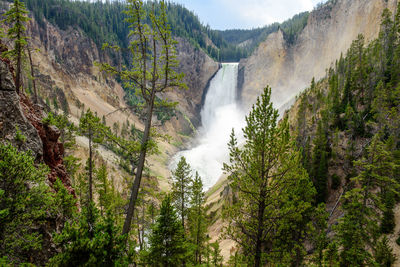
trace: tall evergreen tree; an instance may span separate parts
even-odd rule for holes
[[[187,252],[187,248],[183,234],[183,228],[178,218],[176,211],[171,202],[171,198],[168,194],[164,199],[161,205],[160,214],[157,219],[149,239],[150,243],[149,261],[156,266],[163,266],[167,267],[172,266],[178,266],[185,258]]]
[[[25,48],[27,45],[27,40],[25,23],[31,19],[27,16],[28,12],[25,7],[25,4],[19,0],[14,0],[13,4],[12,4],[10,9],[5,13],[6,18],[3,20],[7,23],[11,24],[11,25],[7,33],[7,36],[9,39],[14,41],[14,48],[6,52],[5,51],[5,55],[12,58],[16,65],[16,90],[19,94],[22,83],[22,70],[23,68],[22,63],[24,55]]]
[[[79,128],[81,133],[87,136],[88,139],[89,155],[87,167],[88,171],[88,181],[89,179],[88,188],[88,200],[89,202],[93,201],[93,185],[94,161],[94,157],[93,153],[95,143],[98,143],[102,141],[104,137],[103,132],[99,128],[105,126],[101,122],[99,118],[90,110],[86,111],[80,119]]]
[[[305,213],[309,213],[315,192],[306,172],[302,167],[300,156],[289,133],[287,118],[277,125],[278,111],[274,109],[270,101],[271,89],[267,87],[246,118],[247,126],[243,129],[245,144],[239,148],[233,131],[229,145],[230,153],[230,164],[224,164],[224,170],[230,173],[229,180],[234,196],[233,203],[224,206],[224,217],[228,224],[225,233],[227,237],[236,241],[241,247],[243,254],[247,257],[249,264],[259,267],[266,264],[272,258],[272,254],[276,248],[284,249],[289,255],[289,261],[297,257],[296,253],[292,253],[292,246],[278,233],[287,234],[283,229],[285,224],[291,216],[301,216]],[[295,245],[302,246],[302,241]],[[303,192],[298,195],[293,192]],[[275,240],[282,240],[282,242],[275,242]]]
[[[123,229],[124,234],[129,233],[142,178],[148,146],[150,139],[150,135],[153,113],[155,106],[171,106],[171,103],[163,101],[157,103],[156,98],[156,94],[163,92],[169,88],[187,88],[182,82],[183,75],[175,72],[178,63],[174,46],[175,42],[172,38],[170,27],[167,21],[166,5],[164,1],[159,2],[159,10],[155,11],[155,3],[151,10],[145,10],[143,6],[143,0],[128,0],[127,21],[130,25],[131,31],[129,34],[132,40],[129,46],[129,50],[132,55],[131,68],[127,68],[120,70],[105,63],[101,64],[103,70],[116,75],[120,76],[124,83],[133,93],[137,93],[144,99],[145,119],[145,128],[141,143],[140,154],[136,170],[135,179],[133,184],[127,213]],[[147,17],[151,20],[146,24]]]
[[[203,191],[203,186],[202,181],[200,177],[196,171],[195,179],[193,179],[190,190],[190,202],[191,206],[188,213],[188,224],[190,241],[194,246],[194,264],[202,264],[202,257],[204,253],[205,245],[206,240],[207,242],[207,230],[208,222],[206,217],[204,205],[205,205],[205,194]]]
[[[53,203],[51,197],[49,188],[45,183],[48,171],[47,167],[41,164],[36,166],[34,159],[29,153],[18,152],[17,149],[10,145],[0,144],[0,258],[6,256],[14,265],[18,265],[24,262],[31,262],[34,254],[40,254],[43,243],[43,234],[40,230],[44,225],[49,212]]]
[[[173,173],[172,195],[175,208],[176,208],[181,219],[181,223],[184,230],[185,228],[185,223],[187,216],[188,209],[190,200],[190,188],[192,181],[191,169],[189,164],[187,163],[185,158],[181,157],[180,161],[178,163],[177,167]]]
[[[318,121],[317,131],[315,139],[313,141],[314,145],[313,149],[312,158],[311,176],[315,187],[317,191],[316,199],[317,203],[325,202],[327,193],[328,168],[327,140],[325,130],[322,124],[322,119]]]
[[[124,236],[120,235],[120,228],[115,222],[115,217],[109,209],[104,216],[99,216],[99,210],[95,207],[92,201],[89,207],[83,207],[82,212],[78,214],[76,219],[71,222],[66,224],[63,230],[60,234],[56,234],[54,238],[56,244],[62,250],[50,260],[50,266],[127,266],[132,263],[131,256],[132,252],[127,249]],[[135,246],[130,245],[131,249]]]
[[[388,151],[378,135],[374,136],[370,145],[367,150],[367,156],[354,164],[361,170],[358,176],[352,179],[354,183],[358,184],[360,188],[355,188],[346,193],[343,207],[344,215],[339,221],[337,228],[337,236],[338,242],[343,248],[340,257],[341,266],[361,266],[367,264],[373,264],[376,258],[371,252],[377,253],[377,246],[381,233],[379,226],[384,208],[384,199],[385,193],[390,192],[395,194],[399,194],[400,186],[394,175],[394,171],[398,166],[394,160],[392,154]]]
[[[218,267],[222,267],[223,265],[223,258],[221,254],[221,250],[218,241],[216,241],[210,244],[211,250],[211,260],[212,266]]]

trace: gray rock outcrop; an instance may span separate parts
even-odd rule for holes
[[[5,143],[10,143],[19,148],[19,150],[26,151],[31,151],[38,161],[43,155],[43,145],[37,131],[27,119],[24,114],[20,104],[20,98],[16,92],[13,78],[8,65],[5,61],[0,60],[0,142]],[[18,138],[18,135],[25,136],[22,138]]]

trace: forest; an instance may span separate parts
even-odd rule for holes
[[[7,71],[12,70],[14,90],[25,106],[33,106],[39,102],[36,90],[28,90],[22,81],[28,79],[34,84],[34,76],[29,71],[29,38],[26,34],[28,10],[32,10],[37,20],[45,18],[62,28],[73,26],[81,28],[101,47],[119,51],[115,44],[128,49],[126,66],[121,68],[109,62],[96,62],[102,72],[114,76],[134,98],[127,104],[133,112],[139,112],[145,126],[141,131],[128,121],[121,125],[108,125],[107,120],[88,109],[81,113],[78,124],[69,120],[67,112],[51,106],[36,124],[44,129],[54,127],[59,129],[63,163],[71,181],[71,191],[60,177],[50,180],[52,170],[28,151],[22,149],[28,138],[16,127],[13,141],[0,140],[0,266],[305,266],[393,266],[397,262],[388,235],[397,235],[396,246],[400,246],[400,233],[394,232],[396,226],[394,209],[400,199],[400,3],[395,14],[386,9],[382,14],[380,36],[368,44],[360,34],[351,46],[327,71],[326,77],[318,81],[312,80],[310,86],[298,96],[295,105],[281,117],[273,106],[270,87],[260,88],[261,94],[246,117],[246,124],[243,130],[244,142],[239,144],[237,132],[233,131],[229,142],[229,160],[224,166],[228,181],[221,214],[210,214],[201,178],[182,157],[172,173],[172,185],[169,192],[160,191],[157,179],[151,176],[145,159],[158,152],[158,141],[167,137],[155,131],[152,122],[153,115],[173,110],[176,104],[156,96],[168,89],[186,88],[182,74],[174,72],[177,65],[174,36],[186,37],[205,51],[204,32],[222,52],[219,59],[231,60],[243,57],[249,50],[240,50],[237,46],[235,35],[245,36],[243,40],[265,35],[281,27],[290,45],[307,22],[308,13],[303,13],[286,22],[250,31],[235,30],[223,32],[213,31],[201,24],[196,16],[181,6],[161,1],[156,5],[138,0],[129,0],[126,5],[119,2],[85,2],[61,0],[25,0],[14,0],[4,16],[1,29],[1,64],[8,64]],[[124,188],[116,188],[105,164],[94,156],[101,145],[120,156],[120,166],[130,173]],[[223,218],[223,238],[233,240],[236,246],[227,260],[221,256],[220,239],[212,242],[208,232],[216,215]],[[78,136],[88,142],[88,156],[83,167],[73,152]],[[338,195],[333,209],[326,208],[327,199]],[[6,40],[14,44],[6,48]]]
[[[171,27],[171,31],[174,36],[186,38],[196,47],[205,51],[209,56],[218,61],[223,62],[236,62],[243,58],[249,56],[259,43],[265,40],[269,34],[276,31],[280,28],[285,32],[288,42],[292,43],[298,34],[306,25],[308,16],[308,12],[303,13],[296,15],[292,18],[280,24],[276,23],[258,29],[246,30],[233,30],[219,31],[213,30],[207,25],[203,25],[195,14],[187,9],[183,5],[170,2],[167,3],[168,14],[168,20]],[[82,1],[60,0],[25,0],[27,9],[33,12],[34,17],[38,21],[39,25],[44,26],[43,19],[47,19],[50,22],[65,30],[68,27],[77,27],[81,29],[95,42],[98,47],[102,47],[103,43],[108,43],[126,48],[128,47],[128,40],[129,26],[125,21],[127,15],[123,12],[126,8],[126,4],[122,1]],[[251,46],[237,46],[247,40],[251,40]],[[150,3],[145,3],[144,9],[150,9]],[[211,40],[213,45],[208,44],[207,39]],[[129,56],[124,56],[124,60],[129,60]]]

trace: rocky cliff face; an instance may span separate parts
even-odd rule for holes
[[[29,99],[24,94],[18,95],[15,89],[15,85],[9,63],[7,61],[0,58],[0,142],[13,144],[17,148],[22,151],[30,151],[35,158],[37,162],[43,162],[49,166],[50,171],[48,178],[52,185],[58,177],[70,193],[74,194],[74,190],[71,186],[71,183],[64,165],[62,157],[64,149],[62,144],[58,140],[60,133],[57,127],[47,126],[42,123],[42,111],[40,107],[33,105]]]
[[[62,30],[45,20],[41,27],[33,18],[28,24],[28,33],[33,51],[32,55],[35,68],[35,76],[40,97],[44,100],[49,99],[48,103],[53,107],[55,102],[64,110],[69,110],[70,120],[77,124],[81,112],[89,108],[101,117],[106,115],[107,124],[111,126],[116,122],[121,126],[126,120],[140,130],[144,128],[143,123],[137,115],[125,110],[124,92],[122,88],[113,78],[103,74],[94,65],[94,61],[106,61],[112,64],[112,59],[97,47],[93,41],[86,36],[84,32],[79,29],[70,28]],[[158,123],[154,116],[154,124],[162,134],[167,134],[172,137],[170,142],[163,140],[159,140],[160,155],[150,157],[149,161],[154,171],[153,176],[163,177],[161,188],[168,187],[167,178],[171,176],[168,167],[169,159],[187,139],[187,136],[193,132],[193,125],[200,125],[200,112],[203,94],[209,80],[220,66],[201,50],[195,48],[187,41],[183,39],[178,39],[177,52],[181,63],[178,71],[185,73],[185,80],[189,88],[188,90],[172,91],[163,95],[171,100],[179,102],[177,116],[164,124]],[[111,166],[115,167],[117,180],[122,180],[127,174],[119,170],[117,160],[109,159]],[[76,152],[83,161],[86,159],[86,154],[85,142],[78,142],[79,146]],[[101,157],[105,159],[110,158],[106,153]],[[25,81],[26,88],[29,82]]]
[[[263,88],[269,84],[272,88],[272,99],[276,107],[282,106],[308,85],[313,77],[318,79],[324,76],[325,70],[349,48],[352,42],[360,33],[364,35],[366,42],[376,38],[378,34],[382,11],[386,8],[394,11],[398,0],[333,0],[310,13],[307,25],[300,34],[294,44],[287,44],[281,31],[271,34],[256,50],[250,57],[241,61],[239,68],[239,88],[244,106],[248,108],[254,103],[257,96],[261,93]]]
[[[81,30],[70,28],[64,31],[47,22],[41,27],[32,19],[28,28],[34,47],[40,48],[40,52],[34,53],[34,59],[39,68],[38,79],[43,95],[52,99],[56,98],[61,103],[66,101],[72,114],[76,115],[83,105],[97,112],[101,116],[109,113],[114,110],[125,106],[124,99],[124,93],[120,85],[111,78],[104,75],[94,66],[94,62],[99,61],[111,62],[109,56],[98,48]],[[199,114],[203,92],[208,81],[218,69],[218,64],[205,54],[202,50],[196,49],[185,39],[178,38],[177,52],[178,58],[181,63],[178,71],[185,73],[185,80],[190,90],[174,91],[167,93],[168,98],[175,100],[180,103],[178,108],[196,125],[199,121]],[[114,116],[110,117],[110,122],[122,121],[121,114],[117,112]],[[137,124],[142,124],[135,118]]]
[[[203,99],[205,95],[209,81],[219,69],[219,64],[212,59],[200,49],[194,47],[185,39],[181,38],[177,38],[178,43],[177,46],[178,59],[180,62],[179,71],[185,73],[185,82],[189,88],[188,90],[182,90],[174,93],[176,101],[180,101],[180,106],[190,115],[193,123],[196,127],[200,125],[200,117],[199,115],[201,110]]]
[[[37,131],[25,116],[20,105],[20,98],[16,92],[12,74],[6,61],[0,60],[0,135],[1,142],[7,142],[11,143],[23,151],[31,151],[38,161],[42,159],[43,153],[43,147],[41,139],[40,139]],[[26,137],[24,142],[22,135]]]

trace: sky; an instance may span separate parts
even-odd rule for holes
[[[319,2],[326,2],[326,0],[174,0],[171,2],[181,3],[187,8],[195,13],[205,25],[210,25],[212,29],[222,30],[229,29],[248,29],[260,27],[276,22],[282,22],[296,14],[305,11],[311,11]]]

